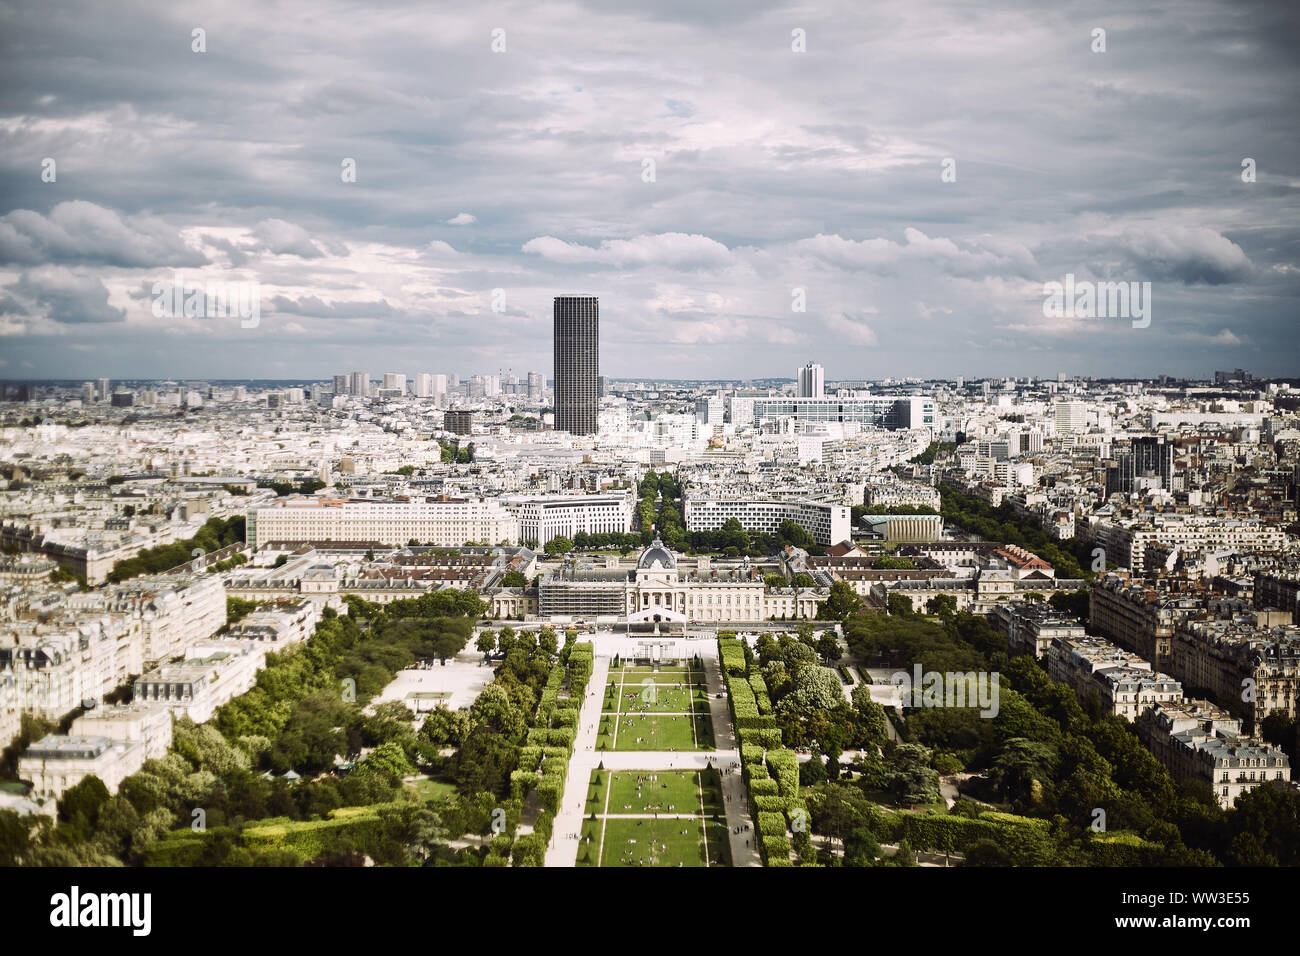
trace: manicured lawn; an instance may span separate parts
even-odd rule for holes
[[[643,814],[650,813],[699,815],[702,804],[698,771],[635,771],[610,774],[613,778],[607,808],[608,814]]]
[[[647,750],[676,751],[709,750],[714,749],[710,718],[705,715],[688,716],[680,715],[622,716],[618,718],[618,741],[612,739],[615,722],[614,715],[606,715],[602,717],[601,732],[597,739],[597,749],[611,749],[623,751]]]
[[[602,866],[708,866],[704,821],[698,820],[608,819],[605,823],[605,834],[600,858]]]
[[[618,705],[620,713],[629,714],[669,713],[686,714],[691,713],[694,694],[691,689],[678,686],[669,686],[653,683],[642,685],[624,683],[618,697]]]
[[[594,770],[588,785],[587,801],[583,812],[585,817],[592,813],[616,815],[660,812],[665,813],[700,814],[707,816],[723,812],[720,773],[716,769],[704,771],[641,770],[627,771]],[[614,789],[607,804],[605,797],[612,781]],[[667,809],[670,804],[676,809]]]

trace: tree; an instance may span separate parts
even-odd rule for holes
[[[400,784],[404,777],[412,773],[414,769],[401,746],[393,741],[378,745],[361,765],[366,771],[380,775],[394,785]]]
[[[101,808],[108,802],[110,795],[106,786],[98,776],[88,775],[75,785],[64,792],[58,802],[58,817],[61,822],[69,824],[78,832],[88,839],[97,825]]]
[[[1059,757],[1055,747],[1025,738],[1012,738],[1005,741],[1002,752],[994,759],[989,771],[989,779],[999,792],[1017,803],[1031,798],[1035,781],[1045,783],[1053,780]]]
[[[1084,621],[1088,620],[1090,616],[1090,591],[1086,589],[1081,589],[1073,592],[1057,592],[1048,597],[1048,603],[1054,608],[1065,613]]]
[[[812,787],[806,792],[806,801],[814,832],[835,840],[845,841],[853,831],[860,827],[874,825],[878,819],[877,812],[857,787],[850,785],[830,782]]]
[[[527,578],[522,572],[515,570],[511,570],[504,575],[503,582],[503,587],[516,588],[526,588],[528,584]]]
[[[929,600],[926,605],[926,614],[935,615],[946,621],[953,618],[957,609],[956,598],[950,595],[937,595]]]
[[[816,545],[816,541],[802,526],[790,519],[782,520],[776,535],[784,542],[807,551]]]
[[[477,727],[481,725],[509,739],[521,738],[527,726],[525,717],[513,703],[508,692],[496,681],[484,688],[471,706],[470,713],[470,722]]]
[[[828,710],[844,703],[842,684],[836,672],[827,668],[813,665],[801,667],[795,671],[793,679],[794,688],[776,706],[777,712],[803,716],[809,716],[819,711]]]
[[[838,640],[832,631],[828,630],[822,632],[815,645],[815,650],[827,664],[833,664],[841,658],[841,648]]]
[[[860,612],[862,608],[862,600],[849,582],[841,580],[832,583],[827,600],[818,609],[817,618],[824,620],[836,620],[843,621],[851,616]]]
[[[864,737],[864,743],[881,743],[887,738],[887,715],[883,707],[872,699],[868,686],[860,683],[851,693],[853,709],[859,720],[859,731]]]
[[[871,829],[865,826],[859,826],[851,830],[844,841],[844,855],[843,866],[848,867],[867,867],[875,865],[881,854],[881,850],[879,842]]]
[[[419,738],[439,747],[446,746],[457,747],[461,745],[469,728],[470,716],[464,712],[451,710],[443,705],[432,710],[426,717],[420,729]]]
[[[466,629],[454,626],[454,621],[448,619],[437,630],[436,635],[433,640],[433,651],[444,667],[448,658],[452,658],[464,648],[469,637]]]
[[[496,637],[493,631],[489,628],[484,628],[479,634],[475,643],[475,648],[486,656],[490,654],[496,646]]]
[[[551,556],[567,554],[574,549],[574,544],[572,540],[564,536],[558,536],[548,541],[543,549],[546,554]]]
[[[914,605],[911,599],[905,595],[897,592],[892,592],[887,595],[887,606],[889,614],[899,616],[906,617],[915,616]]]
[[[1014,862],[1011,854],[996,843],[990,840],[980,840],[971,844],[965,852],[966,864],[972,866],[982,866],[999,867],[1012,866]]]

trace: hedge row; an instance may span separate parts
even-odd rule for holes
[[[755,745],[764,750],[780,750],[782,746],[782,737],[780,729],[774,727],[759,729],[737,729],[737,735],[743,744]]]
[[[948,814],[893,811],[882,814],[879,836],[882,842],[897,842],[904,838],[916,849],[963,852],[975,843],[984,841],[993,842],[1008,852],[1019,865],[1048,865],[1052,862],[1054,850],[1047,821],[992,812],[986,813],[975,819]]]
[[[785,797],[797,797],[799,785],[799,774],[796,754],[792,750],[779,749],[769,751],[767,758],[768,769],[779,785],[781,795]]]
[[[799,783],[797,755],[784,747],[782,735],[775,718],[766,683],[760,674],[750,672],[742,642],[719,633],[719,653],[727,680],[731,710],[740,747],[742,771],[755,817],[757,847],[765,864],[769,866],[790,866],[791,841],[787,835],[787,821],[793,826],[797,818],[801,827],[806,824],[806,810],[798,791]],[[797,831],[796,836],[802,838],[801,855],[806,851],[807,831]]]
[[[580,701],[585,695],[588,683],[594,667],[594,653],[593,646],[589,641],[571,646],[568,659],[570,697]]]
[[[745,677],[747,670],[746,661],[742,641],[737,639],[719,637],[719,644],[720,658],[724,674],[729,677]]]

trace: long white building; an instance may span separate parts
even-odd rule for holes
[[[790,418],[800,422],[856,423],[896,430],[937,426],[935,403],[932,398],[891,396],[835,398],[819,397],[784,397],[753,398],[752,420],[744,423],[757,426],[782,418]],[[737,404],[733,402],[733,422],[738,411]],[[750,411],[747,402],[743,411]]]
[[[851,509],[845,505],[805,498],[785,500],[764,498],[709,497],[688,495],[685,499],[685,524],[688,531],[720,530],[728,519],[735,517],[745,530],[776,534],[782,522],[788,520],[799,524],[820,544],[829,545],[851,539]]]
[[[457,547],[469,542],[518,543],[519,521],[499,500],[478,498],[355,499],[318,497],[287,497],[248,509],[246,539],[258,549],[270,542],[308,543],[369,542],[395,546],[407,544],[411,540],[436,546]]]
[[[505,507],[517,516],[519,540],[539,549],[555,537],[563,536],[571,539],[580,531],[588,534],[623,533],[632,530],[635,504],[635,491],[630,489],[605,493],[543,496],[513,496],[504,500]]]

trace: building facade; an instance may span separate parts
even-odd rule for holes
[[[594,435],[597,431],[599,356],[599,318],[598,299],[594,296],[559,296],[554,299],[554,319],[555,429],[577,435]]]

